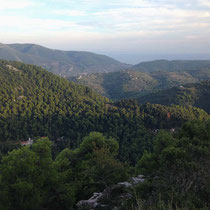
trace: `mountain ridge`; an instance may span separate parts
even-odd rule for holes
[[[30,64],[38,65],[44,68],[53,73],[64,77],[69,76],[84,74],[98,72],[108,72],[117,71],[131,67],[131,65],[122,63],[110,57],[90,52],[82,51],[65,51],[52,49],[44,47],[40,45],[32,44],[1,44],[0,49],[0,59],[3,59],[11,61],[20,61],[25,63]]]
[[[166,71],[171,71],[175,72],[184,71],[188,71],[199,70],[207,68],[210,69],[210,60],[171,60],[159,59],[161,60],[156,60],[152,61],[142,62],[138,64],[132,66],[131,69],[136,71],[145,72]]]

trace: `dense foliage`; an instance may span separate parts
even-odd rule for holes
[[[88,117],[100,115],[104,108],[104,103],[107,99],[99,96],[89,89],[69,82],[46,71],[38,67],[22,64],[24,63],[0,61],[0,80],[1,84],[0,91],[0,125],[1,123],[0,137],[1,141],[10,140],[17,140],[31,136],[52,136],[57,137],[65,135],[73,135],[72,130],[73,126],[75,131],[80,129],[79,120],[75,122],[79,118],[83,117],[84,120],[88,121]],[[91,122],[87,122],[85,126],[91,126]],[[64,124],[69,127],[68,132],[64,125]]]
[[[49,209],[74,209],[77,202],[82,199],[88,199],[95,192],[99,192],[108,187],[119,182],[125,181],[132,175],[142,173],[147,177],[147,181],[137,186],[134,190],[134,194],[127,204],[128,209],[136,208],[139,204],[143,208],[164,209],[170,204],[170,208],[185,207],[189,209],[204,208],[209,205],[209,151],[210,129],[209,116],[204,110],[190,106],[165,106],[157,104],[147,104],[140,106],[138,102],[132,99],[113,102],[108,99],[97,94],[90,89],[76,84],[54,75],[38,67],[17,62],[0,61],[0,195],[0,209],[10,210]],[[19,145],[20,141],[28,139],[29,137],[33,138],[34,144],[24,147]],[[190,121],[183,126],[180,131],[181,124]]]
[[[103,136],[101,133],[93,132],[86,136],[78,148],[73,150],[67,148],[62,151],[52,160],[52,150],[53,146],[48,138],[38,138],[32,146],[26,146],[12,151],[7,155],[3,155],[0,164],[0,208],[6,210],[15,209],[19,210],[38,209],[75,209],[78,201],[82,199],[87,199],[95,192],[100,192],[107,187],[122,181],[126,181],[133,173],[145,175],[145,181],[124,192],[133,195],[127,200],[118,201],[119,209],[130,209],[134,210],[141,209],[183,209],[208,209],[210,205],[209,195],[210,191],[210,169],[209,165],[210,159],[210,121],[206,122],[197,121],[185,123],[180,132],[172,135],[162,129],[155,138],[151,152],[146,150],[136,165],[135,171],[129,165],[119,161],[117,157],[119,145],[115,139]],[[109,206],[109,200],[105,200],[105,205]],[[115,193],[123,193],[117,191]]]
[[[142,154],[145,148],[150,149],[152,140],[154,135],[153,130],[161,127],[167,117],[167,110],[172,113],[172,117],[168,120],[167,127],[168,129],[174,126],[180,126],[182,122],[196,118],[207,119],[208,115],[204,112],[195,108],[185,109],[181,107],[171,108],[156,106],[144,107],[140,107],[135,100],[121,101],[114,103],[110,102],[107,98],[99,96],[90,89],[70,82],[38,67],[17,62],[0,61],[0,79],[1,83],[0,92],[0,142],[5,142],[5,146],[1,145],[2,151],[6,151],[8,147],[8,142],[15,142],[40,136],[47,136],[52,140],[56,142],[53,152],[56,154],[65,147],[75,148],[79,145],[83,137],[93,131],[97,131],[114,137],[119,142],[120,148],[120,158],[135,163]],[[158,117],[162,113],[163,118]],[[182,117],[183,112],[185,113]]]
[[[83,137],[92,131],[99,131],[115,137],[120,142],[120,153],[124,159],[135,161],[137,152],[143,153],[143,149],[139,147],[138,148],[132,147],[129,152],[127,147],[130,143],[135,144],[149,146],[151,141],[151,136],[144,127],[144,124],[137,104],[130,109],[117,108],[114,104],[110,104],[109,100],[96,94],[88,88],[77,85],[54,75],[38,67],[16,62],[1,61],[0,68],[0,78],[1,82],[0,93],[0,140],[5,143],[7,148],[8,141],[16,142],[39,136],[48,136],[51,140],[56,141],[61,138],[63,140],[56,143],[54,150],[55,154],[65,147],[75,147],[79,145]],[[6,150],[2,144],[2,150]],[[134,154],[132,150],[136,151]]]
[[[145,152],[137,165],[137,169],[138,173],[142,173],[148,177],[146,182],[137,186],[136,191],[139,200],[140,198],[145,209],[151,209],[152,205],[154,209],[209,209],[210,205],[210,199],[209,195],[210,191],[210,133],[210,121],[203,123],[197,121],[193,122],[187,122],[177,136],[173,136],[165,131],[161,131],[157,136],[154,142],[153,153]]]
[[[188,84],[177,87],[174,87],[170,89],[160,91],[156,93],[149,94],[145,96],[138,98],[139,103],[142,104],[148,102],[157,104],[168,105],[168,106],[174,104],[184,106],[193,106],[198,107],[205,110],[206,112],[210,113],[210,81],[202,81],[204,82],[193,84]]]
[[[93,192],[102,190],[109,185],[127,179],[128,174],[124,164],[120,162],[115,158],[118,152],[119,146],[115,139],[105,137],[99,133],[92,133],[86,137],[78,149],[74,150],[64,149],[53,161],[51,151],[51,142],[46,138],[38,139],[31,147],[29,146],[14,150],[2,158],[0,166],[0,209],[15,209],[19,210],[40,209],[72,209],[78,199],[85,198],[91,195]]]
[[[202,109],[191,106],[183,106],[177,105],[169,106],[165,106],[158,104],[152,104],[148,103],[140,107],[142,111],[142,112],[147,113],[145,117],[145,122],[147,127],[162,129],[179,128],[184,122],[189,121],[197,120],[204,121],[210,119],[209,115],[203,110]]]

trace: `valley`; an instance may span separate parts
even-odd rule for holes
[[[125,98],[135,98],[151,93],[177,86],[190,83],[195,83],[209,78],[209,74],[210,70],[207,70],[201,74],[203,74],[202,78],[196,74],[202,73],[198,69],[197,73],[179,72],[167,72],[161,71],[149,73],[133,71],[134,70],[125,70],[125,71],[106,73],[99,73],[86,75],[82,75],[75,77],[67,78],[71,81],[87,86],[91,88],[100,94],[110,98],[114,100],[117,100]]]
[[[210,210],[210,0],[180,1],[158,0],[116,0],[112,1],[96,0],[1,0],[0,11],[0,163],[0,210]]]

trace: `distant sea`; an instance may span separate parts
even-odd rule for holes
[[[98,52],[98,53],[107,55],[119,61],[130,64],[137,64],[141,62],[147,61],[160,60],[158,59],[175,60],[210,60],[210,54],[150,54],[132,53],[113,52]]]

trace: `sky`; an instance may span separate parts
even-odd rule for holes
[[[33,43],[42,45],[50,48],[66,50],[76,50],[89,51],[111,55],[125,60],[130,54],[130,59],[140,56],[151,56],[184,55],[203,55],[210,54],[210,0],[0,0],[0,43]]]

